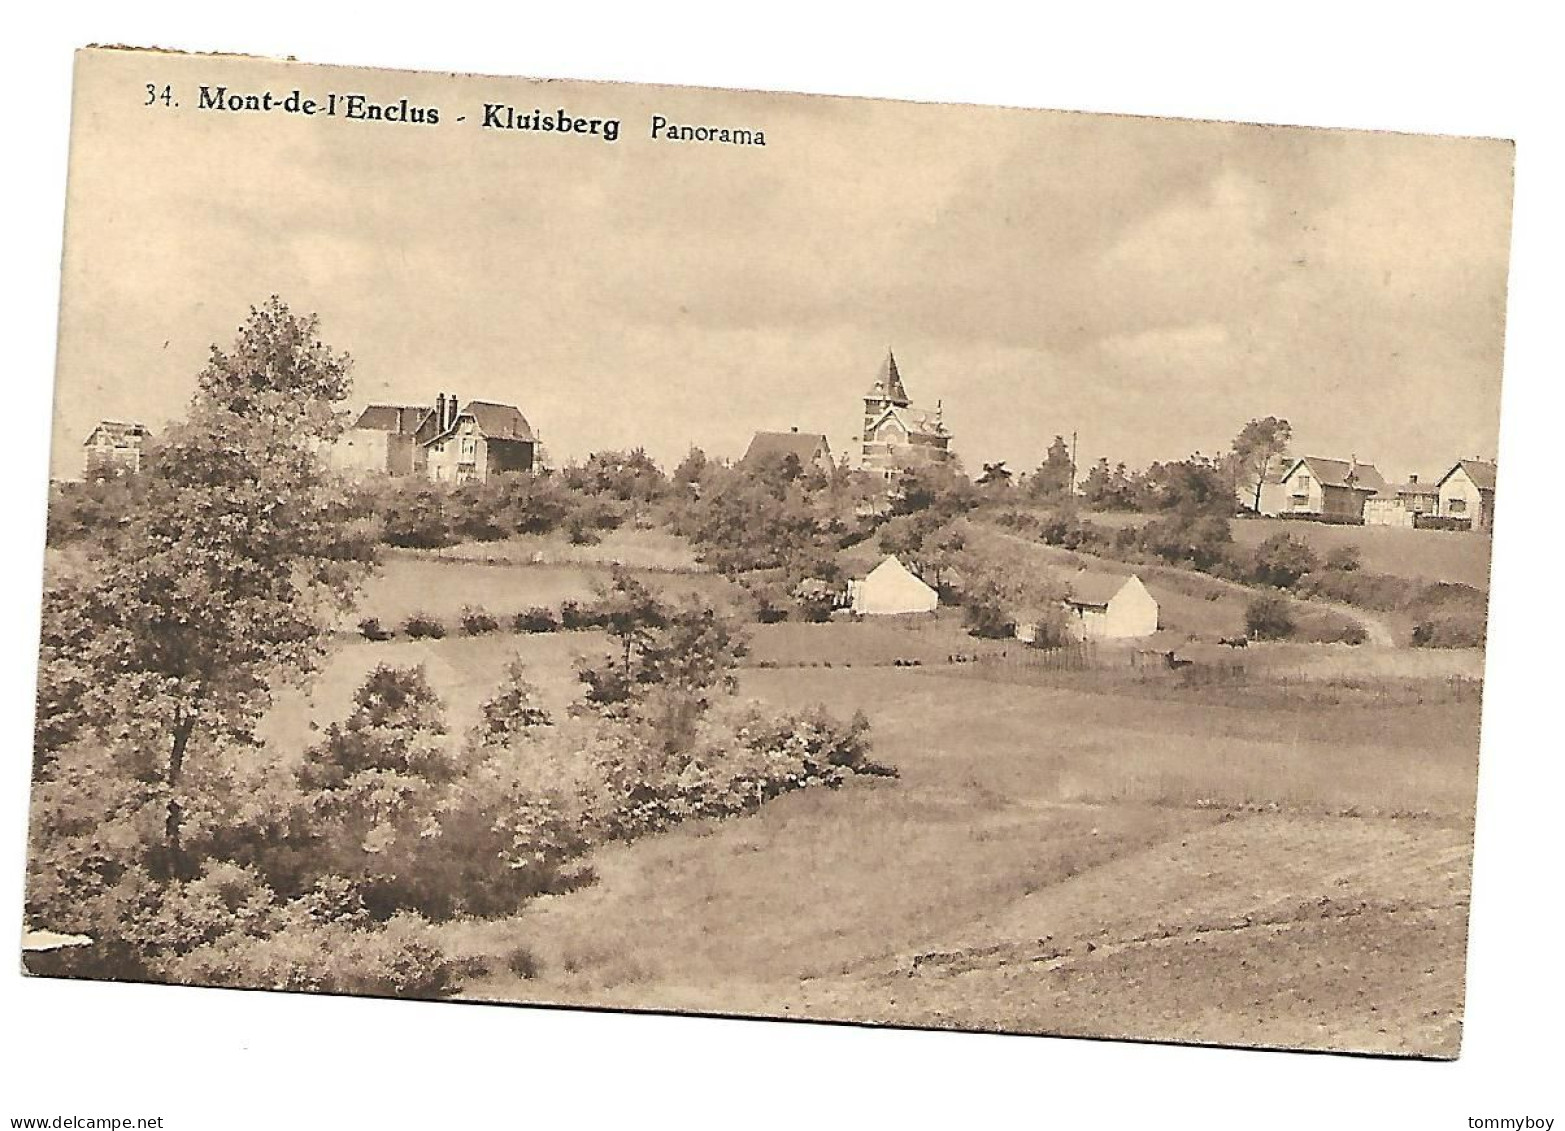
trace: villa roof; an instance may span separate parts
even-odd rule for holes
[[[106,432],[116,441],[121,441],[133,438],[144,438],[150,435],[150,431],[144,426],[139,423],[110,420],[103,420],[98,423],[83,444],[90,444],[94,436],[101,431]]]
[[[793,431],[785,432],[763,431],[755,434],[742,461],[746,463],[774,456],[794,455],[802,465],[815,461],[820,454],[830,457],[830,447],[824,434]]]
[[[380,404],[372,404],[365,407],[355,423],[354,428],[391,432],[406,435],[414,433],[424,418],[432,410],[427,406]]]
[[[1497,464],[1493,462],[1473,459],[1461,459],[1440,480],[1437,487],[1451,477],[1458,469],[1464,470],[1472,481],[1480,490],[1494,492],[1497,475]]]
[[[1289,474],[1303,463],[1323,486],[1350,488],[1376,493],[1385,489],[1387,485],[1378,470],[1371,464],[1320,457],[1307,456],[1297,460]]]
[[[433,437],[428,443],[435,443],[456,431],[462,419],[471,418],[476,424],[479,432],[485,439],[536,442],[536,437],[529,423],[515,406],[483,401],[471,401],[461,409],[451,427]]]

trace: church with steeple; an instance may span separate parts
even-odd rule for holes
[[[893,353],[890,349],[874,383],[865,395],[861,458],[862,469],[879,473],[889,479],[905,468],[949,461],[952,457],[949,447],[950,435],[943,422],[940,402],[933,411],[914,407],[906,391]]]

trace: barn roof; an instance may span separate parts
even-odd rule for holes
[[[431,410],[428,406],[381,404],[372,404],[365,407],[355,423],[353,428],[383,431],[409,435],[416,431],[420,423]]]
[[[1304,464],[1323,486],[1353,488],[1378,493],[1386,488],[1386,482],[1374,465],[1353,461],[1307,456],[1299,459],[1289,471],[1290,477],[1300,464]]]
[[[1094,570],[1081,570],[1065,579],[1069,604],[1105,606],[1131,581],[1133,575]]]
[[[794,455],[801,464],[809,464],[822,454],[830,457],[830,447],[824,434],[793,432],[763,432],[755,434],[741,462],[749,462],[773,456]]]
[[[1442,485],[1458,470],[1464,470],[1472,481],[1480,490],[1494,492],[1497,475],[1497,466],[1495,462],[1472,459],[1464,459],[1459,461],[1441,479],[1437,486]]]

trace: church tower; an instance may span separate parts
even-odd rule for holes
[[[888,347],[888,354],[873,384],[864,397],[865,405],[864,438],[869,441],[869,432],[882,413],[889,407],[907,408],[911,403],[902,382],[893,352]]]

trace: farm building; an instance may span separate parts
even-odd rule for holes
[[[934,612],[938,604],[938,593],[893,556],[888,556],[862,579],[848,582],[852,611],[864,615],[897,615]]]
[[[151,432],[139,423],[104,420],[96,426],[85,442],[84,471],[88,477],[121,474],[135,474],[140,471],[144,446]]]
[[[829,475],[833,469],[832,455],[826,437],[821,434],[800,432],[796,427],[787,432],[756,432],[741,462],[741,466],[753,466],[775,458],[782,459],[792,455],[803,470],[813,469]]]
[[[1275,497],[1280,509],[1274,513],[1357,522],[1363,520],[1366,501],[1387,488],[1384,479],[1372,464],[1359,463],[1355,457],[1345,461],[1318,457],[1303,457],[1295,461],[1280,481],[1280,497]]]
[[[1437,484],[1439,499],[1439,513],[1441,517],[1468,520],[1471,530],[1486,530],[1492,528],[1497,467],[1494,462],[1470,459],[1459,461]]]
[[[864,469],[876,472],[889,479],[904,468],[948,461],[951,457],[949,446],[951,437],[944,425],[940,405],[932,412],[914,407],[905,389],[893,352],[889,352],[874,383],[864,398],[864,422],[862,439],[861,462]]]
[[[1128,639],[1153,635],[1158,630],[1160,606],[1136,575],[1125,576],[1091,571],[1081,571],[1068,580],[1068,596],[1066,600],[1070,630],[1078,639]]]
[[[1380,525],[1413,527],[1419,515],[1433,515],[1439,513],[1439,493],[1437,485],[1420,482],[1417,475],[1411,475],[1407,482],[1387,488],[1365,501],[1363,516],[1366,525]]]

